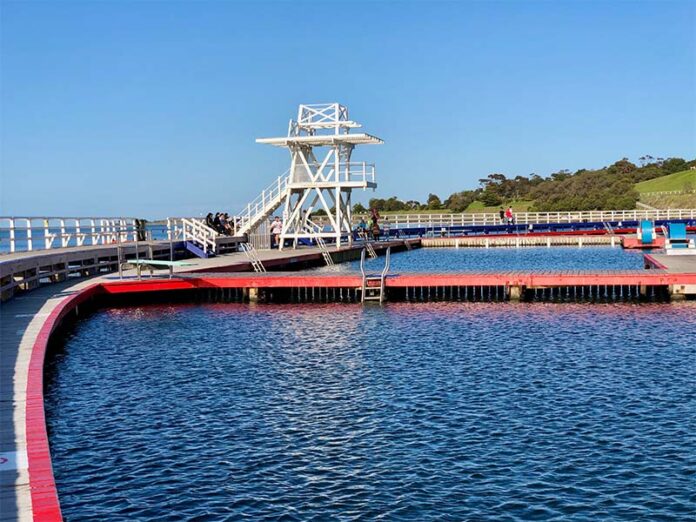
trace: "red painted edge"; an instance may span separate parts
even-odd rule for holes
[[[662,269],[667,269],[667,267],[662,263],[655,259],[652,255],[648,254],[644,254],[644,261],[650,264],[653,268]]]
[[[562,286],[613,285],[641,285],[696,284],[696,273],[674,273],[652,270],[625,271],[540,273],[518,272],[496,273],[439,273],[435,274],[413,273],[396,274],[388,276],[385,283],[387,287],[441,286],[477,286],[481,285],[502,286]],[[162,280],[121,281],[102,283],[103,290],[109,294],[119,294],[174,290],[186,290],[206,288],[265,288],[322,287],[334,288],[345,287],[360,287],[363,283],[360,275],[334,275],[330,276],[310,275],[258,275],[250,274],[245,276],[231,277],[203,277]]]
[[[45,420],[43,378],[45,356],[50,336],[65,316],[77,306],[102,291],[101,286],[97,283],[78,292],[61,302],[49,315],[44,322],[32,348],[29,365],[26,393],[25,416],[26,438],[29,480],[33,517],[34,521],[49,522],[63,521],[53,473]]]

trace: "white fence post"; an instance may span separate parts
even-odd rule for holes
[[[15,230],[15,220],[13,219],[9,219],[9,234],[10,248],[10,252],[13,253],[16,251]]]
[[[27,227],[27,247],[28,251],[32,251],[33,250],[32,229],[32,224],[31,219],[26,219]]]

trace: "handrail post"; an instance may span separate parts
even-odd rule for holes
[[[32,232],[32,223],[30,218],[26,218],[27,226],[27,245],[28,251],[32,251],[33,249]]]
[[[45,217],[43,221],[44,233],[44,243],[45,249],[49,249],[51,248],[52,240],[50,237],[50,233],[49,220]]]
[[[65,219],[61,219],[60,221],[61,239],[61,246],[63,247],[67,246],[66,237]]]
[[[10,244],[10,252],[13,253],[16,251],[15,227],[15,220],[10,218],[9,223],[9,230],[10,238],[9,236]]]

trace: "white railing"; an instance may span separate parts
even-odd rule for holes
[[[104,245],[138,240],[138,229],[135,218],[73,217],[0,217],[0,253],[10,253],[61,248]],[[145,233],[143,228],[140,233]]]
[[[696,189],[692,190],[684,190],[668,191],[640,192],[640,196],[665,195],[676,195],[689,194],[696,193]]]
[[[183,241],[192,241],[197,243],[207,252],[215,253],[217,249],[216,239],[219,235],[218,232],[206,225],[202,220],[193,218],[181,218],[181,234]]]
[[[643,219],[659,220],[680,219],[696,219],[696,209],[642,209],[638,210],[588,211],[556,212],[527,212],[515,214],[515,223],[522,224],[568,223],[589,222],[604,222],[635,221]],[[502,223],[498,213],[448,213],[446,214],[383,214],[381,221],[383,225],[387,219],[391,228],[410,228],[454,226],[498,225]],[[369,219],[368,215],[359,215],[353,214],[353,220],[355,224],[362,218]]]
[[[288,170],[264,190],[260,194],[259,196],[246,206],[240,214],[235,215],[236,220],[236,226],[235,235],[242,235],[250,232],[253,227],[268,216],[280,203],[289,183],[289,179]]]
[[[339,163],[339,169],[338,176],[336,179],[335,168],[330,168],[324,176],[327,180],[332,181],[337,180],[338,182],[373,183],[375,182],[375,165],[364,162],[352,162],[348,163]]]

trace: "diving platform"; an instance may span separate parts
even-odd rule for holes
[[[352,160],[355,148],[360,145],[383,145],[383,140],[371,134],[350,132],[361,125],[349,118],[347,107],[338,103],[323,104],[304,104],[299,106],[297,118],[289,122],[287,136],[256,139],[257,143],[288,149],[290,156],[290,168],[265,189],[238,214],[238,233],[254,236],[257,232],[267,236],[270,217],[279,210],[280,218],[279,249],[283,249],[288,239],[295,249],[301,240],[332,239],[337,247],[341,247],[343,243],[352,244],[352,194],[354,190],[376,189],[377,185],[374,164]],[[321,227],[312,217],[319,212],[325,217],[329,224]]]
[[[319,135],[295,136],[268,138],[257,138],[255,143],[266,144],[278,147],[291,148],[298,146],[319,146],[333,146],[342,144],[349,145],[360,145],[371,144],[378,145],[384,143],[382,139],[365,133],[358,134],[341,134]],[[331,126],[322,125],[323,129]]]

